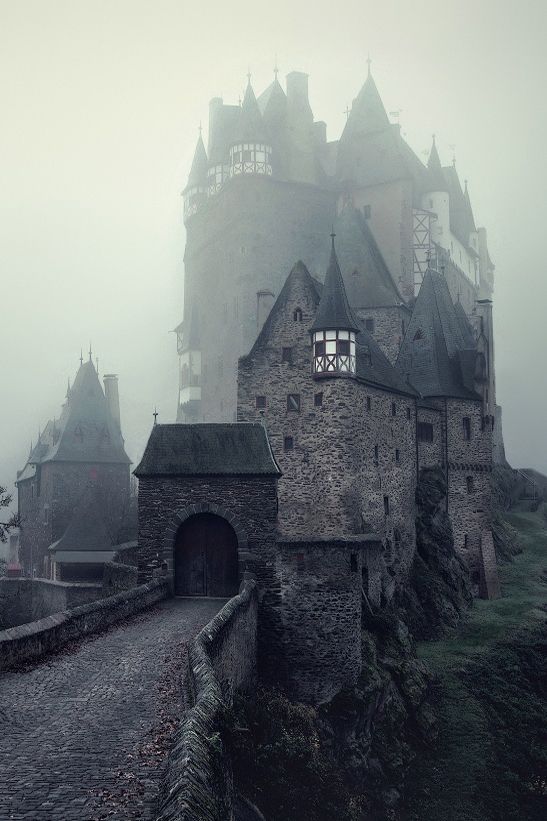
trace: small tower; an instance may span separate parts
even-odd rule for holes
[[[318,309],[315,320],[310,330],[313,346],[313,354],[312,373],[317,377],[336,375],[354,376],[356,372],[355,336],[360,330],[356,320],[353,316],[347,297],[334,243],[335,233],[331,234],[332,243],[330,260]]]
[[[207,179],[208,161],[201,133],[201,125],[200,131],[189,176],[187,184],[183,192],[184,208],[184,220],[185,222],[198,211],[201,206],[205,201],[207,196]]]
[[[248,82],[241,108],[238,126],[234,141],[230,148],[230,176],[235,176],[243,174],[251,174],[272,175],[272,146],[266,134],[262,116],[248,74]]]

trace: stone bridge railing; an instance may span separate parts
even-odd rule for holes
[[[239,594],[230,600],[190,645],[185,685],[191,706],[181,723],[170,756],[161,792],[158,821],[230,821],[233,817],[233,783],[231,767],[224,746],[221,732],[224,712],[231,704],[235,693],[251,692],[256,682],[256,638],[258,601],[255,581],[245,580]]]
[[[36,621],[19,625],[0,632],[0,672],[39,657],[49,652],[55,652],[71,641],[78,640],[92,633],[100,632],[111,625],[146,609],[156,602],[167,597],[168,593],[167,580],[161,578],[118,594],[51,615]]]

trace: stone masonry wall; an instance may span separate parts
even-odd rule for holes
[[[371,319],[375,322],[372,334],[384,353],[393,365],[396,361],[404,334],[410,318],[410,311],[402,306],[371,308],[360,308],[355,312],[361,320]]]
[[[10,578],[1,578],[0,583],[0,629],[5,629],[35,621],[65,610],[94,601],[103,596],[101,584],[70,583],[56,582],[44,579]]]
[[[104,564],[103,571],[102,592],[103,596],[110,596],[131,588],[137,586],[138,572],[136,567],[112,562],[108,562]]]
[[[279,544],[278,573],[282,581],[281,613],[284,633],[282,646],[275,653],[284,656],[283,669],[287,669],[287,679],[284,683],[292,699],[316,705],[328,701],[343,687],[355,684],[361,670],[361,576],[364,546],[362,541],[350,542],[335,541],[318,543],[302,542],[283,542]]]
[[[445,450],[441,424],[442,414],[441,408],[428,408],[418,405],[418,422],[431,424],[433,428],[433,441],[420,441],[418,436],[418,451],[419,467],[429,467],[440,466],[445,463]]]
[[[0,636],[0,672],[52,652],[56,652],[68,643],[105,629],[110,625],[141,611],[167,596],[168,588],[165,580],[157,580],[120,594],[79,606],[63,612],[58,612],[43,619],[1,631]]]
[[[231,765],[223,743],[222,734],[223,713],[231,705],[235,693],[252,693],[257,677],[257,623],[258,601],[255,582],[248,580],[243,585],[240,594],[231,599],[205,628],[199,634],[189,648],[186,688],[190,708],[182,720],[169,759],[161,791],[158,821],[232,821],[234,791]]]

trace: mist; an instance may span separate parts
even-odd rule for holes
[[[398,111],[404,137],[424,161],[434,132],[443,164],[450,163],[454,150],[460,180],[467,179],[476,221],[487,228],[490,254],[496,266],[494,309],[498,403],[502,405],[506,453],[511,464],[547,471],[544,420],[547,414],[547,381],[544,376],[546,283],[543,271],[543,227],[547,181],[544,141],[547,112],[545,93],[547,8],[543,1],[372,2],[349,0],[335,5],[279,0],[268,11],[253,2],[197,4],[171,0],[0,0],[0,238],[2,388],[0,439],[0,484],[11,486],[40,427],[59,413],[68,382],[78,368],[81,348],[99,359],[99,372],[119,374],[122,423],[128,453],[135,463],[140,457],[158,408],[160,422],[174,421],[177,402],[177,354],[173,329],[182,318],[184,233],[181,193],[188,172],[200,122],[206,127],[209,98],[219,96],[232,103],[242,95],[249,69],[257,94],[270,82],[276,59],[282,76],[294,69],[310,74],[310,100],[316,118],[328,123],[328,139],[338,138],[347,109],[363,82],[370,53],[375,80],[388,112]]]

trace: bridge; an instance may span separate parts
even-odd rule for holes
[[[166,762],[183,712],[181,678],[189,642],[219,611],[225,600],[169,598],[103,632],[65,646],[60,652],[23,665],[0,675],[0,818],[39,821],[96,821],[111,819],[154,819],[158,813],[158,793]]]

